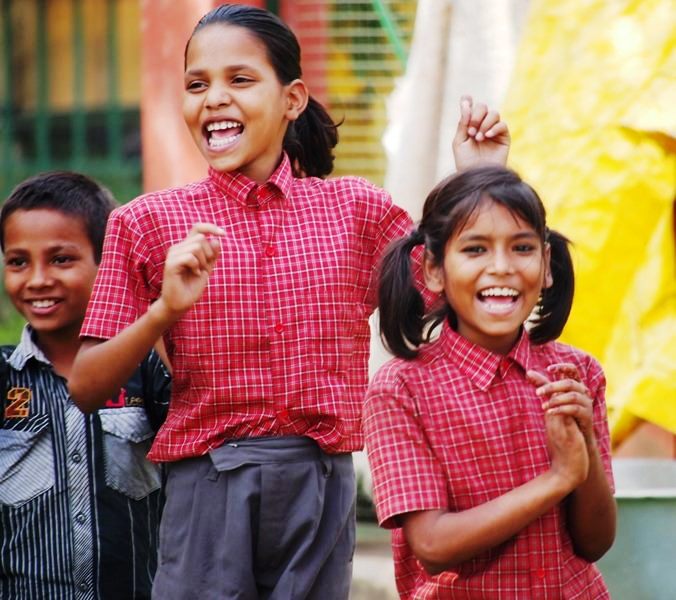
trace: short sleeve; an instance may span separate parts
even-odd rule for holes
[[[394,204],[387,192],[368,183],[362,202],[357,203],[357,225],[363,245],[363,252],[370,260],[370,278],[365,301],[372,311],[376,307],[377,299],[377,279],[381,259],[387,247],[394,241],[408,234],[413,226],[412,220],[406,211]]]
[[[146,312],[149,305],[159,295],[159,289],[149,280],[147,266],[150,254],[145,241],[147,237],[127,213],[121,213],[123,207],[112,212],[108,222],[101,261],[81,332],[81,337],[90,337],[102,339],[112,338]]]
[[[365,253],[371,257],[371,275],[366,298],[366,304],[372,310],[376,308],[377,298],[378,275],[382,258],[387,250],[388,246],[398,239],[409,235],[414,225],[412,219],[406,211],[394,203],[387,192],[369,184],[371,190],[364,196],[367,200],[359,204],[360,208],[357,217],[357,222],[361,224]],[[413,273],[417,288],[422,293],[426,306],[431,307],[438,301],[439,296],[429,291],[425,286],[422,269],[423,245],[414,249],[411,255]]]
[[[380,370],[369,387],[365,404],[363,424],[368,458],[372,475],[374,500],[379,523],[386,528],[399,527],[395,517],[413,511],[445,509],[448,505],[445,477],[440,464],[430,447],[415,401],[394,366],[398,361],[391,361]]]

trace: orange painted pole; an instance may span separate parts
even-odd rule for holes
[[[303,4],[303,13],[301,18],[300,9],[294,0],[281,0],[280,5],[280,17],[291,27],[298,39],[301,47],[303,78],[309,88],[311,95],[323,104],[327,106],[327,59],[329,35],[328,30],[328,18],[327,13],[329,9],[327,2],[318,1],[311,5]]]
[[[143,187],[146,192],[181,185],[201,178],[206,174],[207,166],[192,139],[182,117],[183,73],[184,50],[186,42],[199,18],[214,6],[212,0],[193,0],[189,2],[177,2],[173,0],[142,0],[141,63],[141,119]]]

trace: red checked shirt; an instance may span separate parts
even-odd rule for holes
[[[359,178],[294,178],[287,156],[264,186],[239,174],[210,171],[207,179],[185,187],[147,194],[114,211],[109,221],[101,264],[81,336],[110,339],[141,316],[160,294],[165,257],[170,246],[183,240],[194,223],[210,222],[224,229],[220,256],[201,300],[168,331],[165,340],[174,371],[171,407],[149,456],[155,461],[170,461],[202,455],[229,439],[284,435],[304,435],[315,439],[329,453],[349,452],[362,448],[361,413],[366,385],[370,334],[367,320],[374,307],[377,263],[387,243],[407,233],[412,224],[406,212],[394,205],[386,192]]]
[[[612,486],[609,443],[604,396],[605,380],[600,366],[593,358],[571,347],[555,342],[535,347],[524,333],[508,356],[494,354],[465,340],[445,324],[440,338],[426,347],[415,361],[395,359],[383,366],[369,386],[364,417],[366,445],[373,476],[375,502],[380,525],[391,528],[397,585],[402,599],[430,600],[453,599],[574,599],[598,600],[610,597],[598,569],[592,564],[575,555],[561,505],[554,508],[505,543],[455,568],[431,577],[416,560],[395,517],[412,511],[433,510],[462,511],[481,505],[535,478],[549,468],[541,402],[524,376],[528,368],[544,373],[547,365],[558,362],[574,363],[594,399],[594,428],[606,474]]]

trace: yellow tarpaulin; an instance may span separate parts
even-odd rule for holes
[[[676,187],[676,1],[662,0],[533,0],[503,114],[510,126],[514,140],[510,163],[539,191],[547,207],[551,226],[573,239],[577,286],[573,312],[561,339],[592,354],[602,362],[609,382],[607,396],[612,437],[615,443],[622,440],[640,417],[676,433],[676,291],[673,207]]]

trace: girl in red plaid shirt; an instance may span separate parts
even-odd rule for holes
[[[397,585],[402,598],[443,599],[608,598],[607,589],[594,563],[613,543],[616,518],[604,397],[605,381],[599,363],[581,351],[554,341],[564,327],[572,304],[574,275],[566,238],[546,227],[544,208],[536,193],[513,172],[497,166],[469,170],[442,182],[428,195],[419,228],[389,249],[382,263],[379,296],[381,334],[396,357],[380,370],[368,388],[364,424],[379,523],[392,530]],[[427,287],[446,301],[429,313],[412,279],[410,252],[417,246],[424,246],[424,275]],[[440,332],[430,341],[432,330]]]
[[[149,458],[168,463],[167,497],[160,533],[160,562],[153,589],[153,596],[162,600],[194,598],[345,599],[348,594],[355,529],[355,485],[351,452],[362,448],[361,411],[366,386],[369,336],[368,318],[375,306],[375,267],[387,243],[409,232],[412,222],[384,191],[357,177],[322,179],[331,172],[337,127],[301,81],[299,44],[290,29],[271,13],[245,5],[222,5],[199,21],[185,51],[184,118],[210,169],[206,179],[184,187],[147,194],[116,210],[109,221],[102,261],[82,331],[83,343],[69,380],[72,396],[84,410],[91,410],[126,378],[161,335],[173,368],[172,397],[168,416],[153,445]],[[496,113],[465,99],[454,148],[458,167],[489,159],[504,164],[509,142],[506,126]]]

